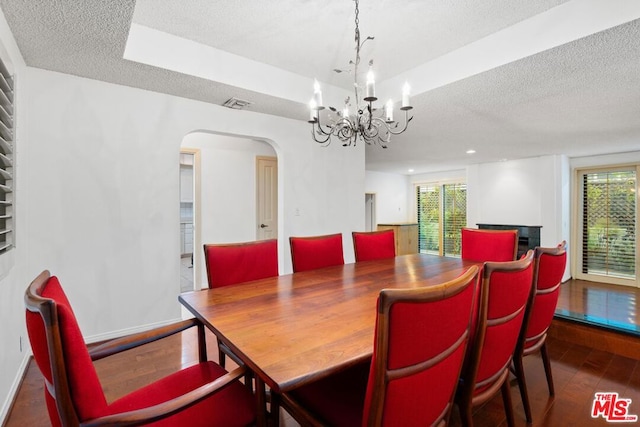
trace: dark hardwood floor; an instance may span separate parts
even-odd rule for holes
[[[535,354],[524,359],[533,415],[533,426],[597,426],[610,425],[604,418],[591,418],[591,410],[595,392],[617,392],[620,398],[631,399],[629,414],[640,415],[640,352],[631,351],[629,355],[611,346],[612,351],[603,351],[597,339],[587,340],[588,345],[575,344],[572,325],[555,326],[556,331],[548,340],[556,393],[554,397],[549,397],[541,359]],[[95,363],[108,400],[112,400],[147,383],[183,366],[195,363],[197,357],[195,336],[191,330],[181,334]],[[636,304],[639,293],[637,289],[571,280],[564,285],[557,309],[577,314],[581,321],[608,318],[618,326],[625,324],[624,348],[640,344],[640,338],[627,331],[638,327]],[[44,402],[42,378],[35,364],[31,362],[4,426],[47,426],[49,422]],[[479,427],[506,426],[502,401],[499,395],[474,411],[474,424]],[[511,392],[517,426],[526,426],[524,413],[516,383],[512,381]],[[211,334],[208,338],[209,358],[216,358],[215,339]],[[298,425],[286,414],[282,414],[281,426],[292,427]],[[606,333],[601,328],[589,328],[585,333],[598,337]],[[457,409],[453,410],[451,425],[460,426]],[[582,302],[580,296],[588,298]]]
[[[588,324],[594,324],[622,332],[640,335],[640,316],[638,304],[640,300],[640,290],[634,287],[614,285],[577,280],[572,280],[562,285],[556,312],[559,317],[568,318]]]

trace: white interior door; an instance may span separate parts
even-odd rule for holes
[[[266,157],[258,156],[256,159],[257,168],[256,172],[257,180],[256,187],[257,191],[257,240],[273,239],[277,239],[277,213],[278,209],[277,184],[277,157]]]

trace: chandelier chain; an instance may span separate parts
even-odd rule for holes
[[[358,68],[360,61],[360,48],[361,44],[360,41],[359,18],[359,0],[354,0],[355,4],[355,33],[356,53],[356,57],[354,67],[354,82],[355,100],[356,108],[359,108],[360,100],[358,82]]]

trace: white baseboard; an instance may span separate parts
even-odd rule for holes
[[[31,356],[31,352],[25,352],[24,357],[20,365],[10,389],[5,402],[4,401],[0,410],[0,425],[5,425],[9,412],[14,401],[27,369]]]

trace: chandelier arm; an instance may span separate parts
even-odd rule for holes
[[[387,136],[387,137],[383,139],[380,135],[378,138],[378,143],[381,147],[385,149],[388,148],[387,143],[391,142],[390,141],[390,137],[388,133]]]
[[[318,133],[316,127],[315,129],[315,125],[312,125],[312,131],[311,131],[314,141],[321,144],[325,144],[329,145],[330,141],[331,134],[322,133]],[[327,136],[324,138],[320,138],[320,139],[316,136],[320,134],[320,135],[323,134]]]
[[[370,128],[361,128],[360,134],[364,142],[370,145],[376,141],[376,138],[379,138],[380,132],[380,128],[381,124],[386,125],[387,124],[378,120],[373,121],[375,125]],[[383,128],[386,133],[386,126]]]
[[[401,130],[394,131],[391,127],[387,126],[390,134],[397,135],[402,133],[406,131],[408,127],[409,122],[413,119],[413,116],[409,117],[408,116],[408,110],[405,110],[405,121],[404,125]]]
[[[318,132],[324,135],[329,136],[331,135],[331,131],[327,132],[323,129],[322,130],[322,125],[320,121],[321,114],[319,110],[317,116],[317,121],[314,123],[317,123],[318,126],[317,127]],[[326,126],[330,129],[331,129],[331,126],[325,125]]]

